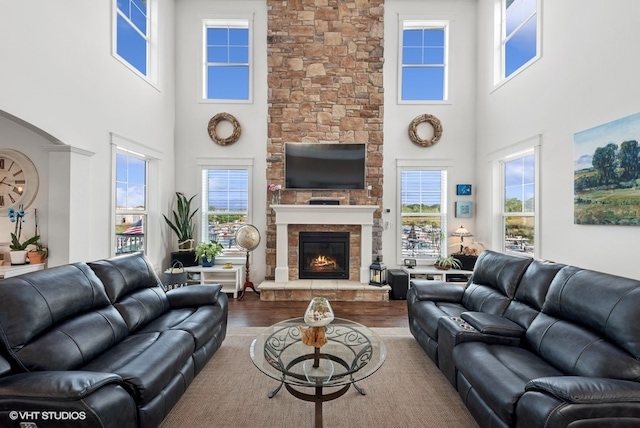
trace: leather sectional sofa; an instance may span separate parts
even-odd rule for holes
[[[48,269],[0,281],[0,426],[17,426],[31,422],[38,427],[157,427],[169,412],[194,378],[220,346],[226,335],[228,299],[218,286],[189,286],[165,292],[151,265],[141,253],[89,263],[77,263]]]
[[[465,287],[436,281],[412,280],[407,299],[410,330],[421,346],[457,390],[464,403],[481,427],[523,427],[640,427],[640,281],[555,263],[484,251],[478,259],[471,278]]]

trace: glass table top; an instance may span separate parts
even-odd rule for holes
[[[314,387],[321,386],[326,387],[346,385],[362,380],[377,371],[384,362],[386,355],[386,348],[380,337],[365,326],[345,319],[335,318],[326,328],[327,343],[318,349],[316,356],[316,348],[302,343],[302,332],[309,327],[305,324],[303,318],[296,318],[277,323],[267,328],[252,341],[250,348],[250,357],[257,368],[265,374],[277,380],[293,386]],[[319,361],[318,367],[314,367],[314,355]]]

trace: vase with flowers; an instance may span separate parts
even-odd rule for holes
[[[14,233],[11,233],[11,243],[9,246],[10,249],[11,265],[18,265],[25,264],[27,255],[27,247],[30,245],[36,244],[40,237],[37,234],[21,243],[20,240],[21,239],[22,225],[26,220],[26,213],[24,210],[22,204],[17,209],[13,208],[9,208],[8,214],[11,222],[15,224]]]
[[[280,191],[282,187],[280,184],[273,184],[273,183],[268,185],[268,191],[272,192],[271,204],[279,204],[280,202]]]

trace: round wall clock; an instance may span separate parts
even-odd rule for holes
[[[32,203],[37,193],[39,184],[39,179],[37,169],[31,160],[25,155],[18,151],[10,149],[0,149],[0,214],[7,215],[7,209],[11,207],[18,208],[21,204],[25,209]]]

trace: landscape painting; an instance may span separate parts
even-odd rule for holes
[[[640,112],[593,128],[574,133],[575,154],[574,163],[574,224],[640,226]]]

